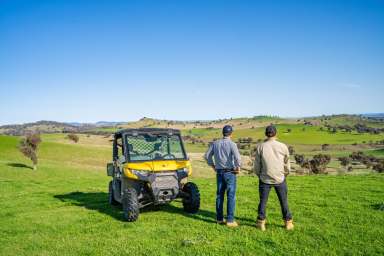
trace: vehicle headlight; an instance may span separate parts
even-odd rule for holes
[[[182,168],[180,169],[176,170],[179,172],[188,172],[188,168]]]
[[[177,170],[179,178],[183,178],[188,176],[189,172],[189,169],[187,168],[182,168],[178,170]]]
[[[134,170],[132,169],[131,171],[134,175],[139,176],[147,176],[149,175],[149,171],[141,170]]]

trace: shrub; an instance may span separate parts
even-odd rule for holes
[[[376,172],[383,173],[384,171],[384,161],[382,161],[378,163],[373,166],[373,170],[378,171]]]
[[[26,137],[21,140],[19,145],[19,149],[21,153],[32,161],[34,170],[37,170],[38,159],[37,150],[38,152],[38,147],[41,142],[40,134],[36,133],[30,133],[26,135]]]
[[[252,141],[253,141],[251,137],[246,137],[248,138],[239,138],[238,141],[240,143],[252,143]]]
[[[304,163],[305,159],[304,155],[300,154],[297,154],[294,156],[296,164],[300,165],[300,166]]]
[[[339,157],[338,159],[343,167],[345,167],[349,165],[351,161],[352,160],[348,157]]]
[[[351,159],[355,161],[359,161],[362,160],[363,156],[364,158],[364,153],[360,151],[356,152],[352,152],[352,154],[350,156]]]
[[[289,152],[290,155],[294,155],[295,153],[294,147],[293,146],[289,146],[288,148]]]
[[[71,133],[67,135],[67,138],[72,141],[76,143],[79,141],[79,137],[75,134]]]
[[[325,173],[327,165],[328,165],[331,159],[331,156],[329,155],[323,154],[319,154],[314,156],[313,155],[313,159],[309,161],[311,171],[316,174]]]

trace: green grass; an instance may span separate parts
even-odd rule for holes
[[[384,148],[380,149],[368,150],[364,151],[366,154],[371,155],[382,158],[384,157]]]
[[[194,153],[205,152],[207,150],[207,146],[204,145],[200,143],[196,144],[188,143],[184,143],[184,145],[186,149],[186,151],[190,153]]]
[[[64,144],[51,141],[43,143],[41,148],[39,170],[35,172],[28,167],[30,163],[24,159],[16,149],[18,138],[14,137],[0,136],[0,255],[202,255],[252,255],[259,254],[274,255],[278,254],[303,255],[382,255],[384,251],[384,210],[384,176],[379,174],[338,176],[297,176],[288,178],[290,207],[293,213],[296,226],[294,232],[286,232],[283,227],[276,195],[272,191],[268,205],[268,229],[264,234],[254,228],[258,198],[257,178],[252,177],[240,177],[238,181],[237,206],[236,215],[241,227],[232,230],[215,224],[214,204],[215,200],[215,179],[193,178],[200,188],[202,197],[201,211],[196,215],[185,214],[180,203],[175,202],[158,210],[147,209],[142,212],[137,223],[127,223],[122,220],[122,211],[117,207],[110,207],[107,202],[107,186],[109,179],[105,174],[104,164],[111,158],[109,148],[71,144]]]
[[[319,120],[323,119],[323,124],[327,123],[334,126],[341,125],[348,125],[353,126],[356,124],[364,124],[370,127],[373,127],[382,128],[384,124],[380,121],[364,118],[359,117],[361,116],[351,115],[335,115],[337,116],[327,117],[331,119],[329,120],[324,120],[324,117],[317,117],[313,119],[315,120]],[[311,120],[311,118],[308,119]]]
[[[283,142],[291,145],[304,144],[308,145],[335,144],[343,145],[347,144],[360,143],[372,141],[383,140],[384,136],[383,134],[377,134],[379,135],[365,133],[361,134],[354,132],[350,133],[340,132],[333,134],[327,131],[320,131],[318,126],[307,126],[296,124],[278,124],[276,126],[278,130],[278,138]],[[264,128],[246,129],[235,130],[233,134],[234,141],[239,138],[250,137],[256,140],[265,138],[264,133]],[[185,135],[190,134],[194,135],[206,140],[210,140],[221,137],[221,129],[193,129],[185,132]],[[286,131],[291,128],[291,133]]]

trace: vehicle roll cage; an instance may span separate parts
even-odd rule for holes
[[[183,142],[180,131],[175,129],[157,128],[142,128],[138,129],[123,129],[118,131],[114,134],[112,156],[114,160],[118,160],[118,147],[122,147],[122,152],[127,162],[131,162],[130,157],[128,153],[129,149],[127,147],[126,139],[126,135],[134,136],[143,135],[148,135],[152,136],[163,135],[170,136],[175,135],[179,137],[183,154],[186,158],[170,159],[173,160],[188,160],[188,159]],[[133,162],[140,162],[151,161],[153,160],[136,160]],[[168,142],[167,148],[168,152],[170,152],[170,146]],[[117,141],[121,139],[122,143],[121,144]]]

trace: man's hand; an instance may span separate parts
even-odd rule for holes
[[[241,167],[237,167],[233,169],[233,173],[235,174],[239,174],[241,169],[239,168]]]
[[[211,165],[212,169],[216,172],[215,165]]]

